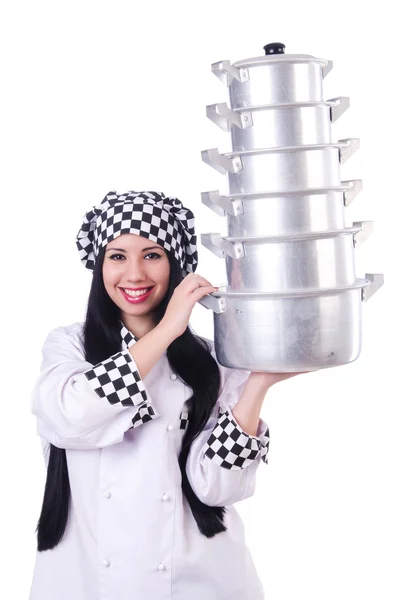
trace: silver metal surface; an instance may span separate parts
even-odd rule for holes
[[[371,282],[370,285],[363,287],[362,292],[362,300],[365,302],[369,300],[384,283],[384,274],[378,273],[380,274],[372,274],[366,273],[365,278]]]
[[[335,143],[299,146],[290,146],[274,148],[264,148],[221,154],[217,148],[202,151],[202,160],[221,173],[229,175],[229,187],[231,194],[244,193],[254,193],[259,190],[276,192],[287,191],[298,189],[340,186],[341,182],[339,168],[341,163],[346,161],[359,147],[359,140],[353,138],[339,141]]]
[[[202,235],[202,244],[220,258],[225,257],[228,281],[233,291],[256,291],[271,292],[275,290],[286,292],[306,288],[316,288],[320,291],[324,288],[353,284],[356,278],[354,264],[354,249],[352,241],[352,234],[359,230],[358,226],[339,231],[285,236],[242,238],[225,238],[216,233]],[[335,264],[341,265],[337,271],[329,267]],[[271,260],[272,269],[266,268]]]
[[[227,103],[222,103],[220,104],[208,105],[206,108],[206,114],[208,118],[225,131],[230,131],[230,126],[234,125],[241,129],[251,127],[253,123],[251,111],[245,111],[241,113],[231,110],[227,105]]]
[[[298,105],[294,107],[288,106],[260,109],[252,109],[248,112],[241,113],[242,117],[249,115],[252,121],[252,127],[243,130],[232,125],[231,130],[232,145],[235,152],[244,151],[260,148],[273,148],[303,145],[326,144],[331,143],[330,105],[323,103],[312,106],[302,106]]]
[[[259,190],[263,190],[267,192],[283,192],[298,189],[340,186],[341,182],[339,156],[340,150],[337,145],[329,145],[325,147],[295,147],[288,151],[272,152],[264,151],[240,153],[236,155],[225,154],[219,156],[233,162],[237,157],[241,160],[242,168],[235,172],[228,172],[229,189],[231,194],[244,193],[253,193]]]
[[[211,149],[205,150],[201,152],[202,160],[224,175],[226,172],[235,173],[242,169],[242,164],[240,156],[229,158],[224,155],[220,154],[218,148]]]
[[[247,109],[240,109],[232,110],[224,103],[206,106],[207,117],[223,130],[231,132],[232,145],[235,151],[242,151],[257,148],[269,148],[287,146],[325,144],[332,142],[331,129],[331,123],[337,120],[349,108],[349,98],[341,97],[324,102],[289,103],[276,105],[254,106]]]
[[[265,234],[299,231],[306,231],[339,228],[344,227],[344,208],[350,204],[362,189],[362,180],[341,181],[341,186],[311,189],[276,192],[227,195],[223,195],[217,190],[201,193],[202,203],[220,216],[236,217],[244,215],[243,219],[228,219],[228,227],[231,235],[242,236],[259,233]]]
[[[353,222],[353,228],[357,225],[360,226],[360,230],[353,235],[353,242],[354,248],[357,248],[364,243],[373,232],[374,230],[374,225],[373,221],[363,221],[361,222]]]
[[[331,105],[330,111],[331,115],[331,119],[332,123],[336,122],[344,113],[348,109],[350,105],[350,101],[348,97],[337,97],[339,98],[332,99],[328,101]]]
[[[327,61],[305,60],[290,61],[290,62],[276,60],[242,65],[237,69],[246,68],[248,75],[245,80],[241,81],[234,77],[229,78],[229,95],[230,107],[234,109],[267,104],[297,103],[311,101],[323,101],[323,68]]]
[[[202,160],[226,177],[228,190],[215,190],[201,193],[201,202],[218,215],[226,218],[227,236],[214,232],[201,234],[202,245],[225,263],[227,282],[214,294],[209,295],[198,302],[214,312],[215,350],[218,361],[224,366],[252,371],[297,372],[342,365],[357,360],[361,350],[361,307],[384,283],[383,274],[365,274],[365,279],[357,278],[355,270],[355,252],[373,231],[373,221],[354,221],[351,227],[345,225],[345,211],[363,187],[360,179],[341,181],[341,167],[359,148],[359,140],[355,138],[332,141],[332,124],[349,108],[349,99],[344,96],[323,101],[323,79],[332,67],[332,62],[306,55],[283,55],[283,45],[272,44],[265,49],[273,55],[250,58],[235,62],[221,61],[212,65],[212,71],[228,88],[229,102],[207,105],[207,117],[229,134],[233,152],[220,152],[216,147],[202,152]]]
[[[214,313],[215,341],[215,349],[217,357],[222,365],[232,368],[246,369],[250,371],[286,372],[300,372],[340,365],[354,361],[359,355],[361,347],[361,288],[326,294],[307,295],[300,297],[260,297],[249,299],[238,297],[227,297],[227,311],[220,314]]]
[[[234,66],[228,61],[220,61],[212,65],[212,71],[225,85],[230,86],[232,79],[234,79],[240,82],[246,82],[249,78],[249,73],[247,69],[241,69]]]

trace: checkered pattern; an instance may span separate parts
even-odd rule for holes
[[[180,265],[184,277],[190,272],[195,272],[198,263],[197,244],[197,238],[195,234],[195,219],[192,211],[183,207],[181,201],[174,197],[167,197],[163,194],[151,191],[143,192],[128,191],[124,194],[118,195],[115,191],[111,191],[105,196],[100,205],[94,206],[85,215],[80,229],[76,237],[76,243],[81,261],[87,269],[93,270],[96,258],[100,248],[105,246],[112,240],[125,233],[131,233],[145,237],[161,245],[167,250],[174,254]]]
[[[123,322],[119,320],[120,333],[121,339],[121,351],[95,365],[84,373],[91,386],[100,398],[105,398],[112,404],[120,403],[126,406],[136,406],[141,404],[142,412],[136,416],[137,422],[141,417],[143,422],[145,422],[145,416],[154,417],[157,413],[151,404],[138,370],[133,368],[133,359],[128,349],[137,341],[136,336],[126,328]]]
[[[259,455],[266,464],[268,462],[267,457],[270,439],[268,427],[260,436],[252,436],[244,432],[240,426],[233,417],[231,411],[220,409],[218,421],[207,442],[204,449],[204,455],[215,461],[218,465],[231,470],[235,470],[243,468],[251,464]]]
[[[122,343],[121,349],[123,350],[129,348],[137,342],[138,340],[134,334],[130,331],[128,329],[120,319],[119,321],[120,331]]]
[[[181,412],[180,417],[180,429],[186,430],[187,428],[189,419],[188,418],[188,412]]]
[[[159,416],[153,405],[145,402],[140,405],[136,414],[133,418],[131,427],[128,429],[135,429],[144,423],[153,420]]]
[[[128,349],[121,351],[102,361],[90,369],[84,372],[93,389],[100,398],[106,398],[112,404],[120,403],[126,406],[137,405],[144,401],[148,400],[147,394],[145,388],[138,371],[133,368],[133,360]]]

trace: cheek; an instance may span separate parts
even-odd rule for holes
[[[168,286],[169,279],[170,273],[170,268],[168,263],[166,264],[163,263],[161,266],[161,269],[159,273],[158,279],[163,285]]]
[[[118,269],[114,268],[111,267],[113,266],[108,263],[103,265],[102,274],[105,287],[106,288],[113,285],[117,281],[118,277]]]

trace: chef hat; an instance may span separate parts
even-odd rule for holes
[[[181,201],[174,197],[168,197],[161,193],[150,191],[139,192],[131,191],[118,195],[115,191],[111,191],[105,196],[100,205],[94,206],[85,215],[80,229],[76,237],[76,243],[81,260],[87,269],[93,270],[96,258],[100,248],[105,246],[112,240],[125,233],[132,233],[143,236],[161,245],[175,256],[179,263],[184,277],[190,272],[195,272],[198,263],[197,242],[194,225],[195,221],[193,212],[183,206]]]

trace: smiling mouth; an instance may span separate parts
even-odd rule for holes
[[[120,288],[121,290],[126,291],[141,291],[145,289],[148,290],[152,289],[155,286],[147,286],[149,287],[144,287],[135,289],[125,288]]]
[[[127,292],[122,288],[120,288],[120,289],[125,300],[131,304],[136,304],[141,302],[145,302],[148,297],[150,296],[152,291],[155,286],[151,286],[150,288],[142,288],[148,290],[144,293],[130,294]]]

